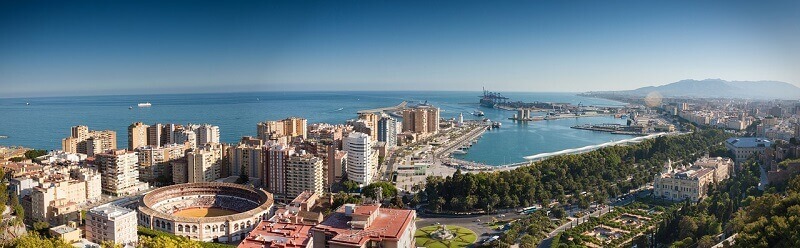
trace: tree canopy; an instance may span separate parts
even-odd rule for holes
[[[715,150],[728,135],[719,130],[706,130],[691,134],[674,136],[664,136],[627,146],[611,146],[580,154],[556,156],[533,164],[508,171],[473,173],[462,173],[458,171],[452,176],[444,178],[438,177],[429,177],[423,194],[428,202],[428,209],[434,212],[464,212],[480,210],[491,211],[501,208],[512,208],[528,206],[538,203],[548,203],[554,200],[564,203],[577,204],[585,206],[594,201],[602,202],[610,197],[620,195],[652,181],[653,177],[662,171],[667,159],[692,161],[711,150]]]

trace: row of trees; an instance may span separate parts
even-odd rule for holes
[[[513,208],[541,203],[546,204],[554,200],[564,203],[578,204],[584,207],[595,201],[603,202],[612,196],[617,196],[651,182],[655,175],[663,170],[664,164],[668,159],[691,161],[707,152],[717,153],[725,151],[717,148],[728,135],[719,130],[707,130],[685,135],[661,137],[644,141],[635,145],[607,147],[581,154],[556,156],[527,166],[508,171],[471,174],[464,174],[458,171],[451,177],[429,177],[423,195],[427,201],[429,210],[435,212],[467,212],[481,210],[489,212],[501,208]]]

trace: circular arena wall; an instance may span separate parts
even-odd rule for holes
[[[191,183],[168,186],[156,189],[144,195],[138,206],[138,224],[145,227],[206,242],[234,242],[242,239],[262,220],[270,217],[274,200],[271,194],[263,190],[257,189],[242,185],[229,183],[205,182],[203,183]],[[196,212],[200,213],[211,212],[215,213],[213,217],[207,217],[186,215],[185,212]],[[182,212],[181,216],[177,216],[176,212]]]

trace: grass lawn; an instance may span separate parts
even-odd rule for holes
[[[415,235],[416,241],[416,245],[420,247],[433,248],[448,248],[465,247],[473,243],[477,240],[477,235],[471,230],[463,227],[448,225],[447,229],[453,233],[455,237],[450,240],[438,240],[431,238],[430,233],[434,232],[440,228],[436,225],[432,225],[417,230]]]

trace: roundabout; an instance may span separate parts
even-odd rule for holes
[[[471,230],[463,227],[451,225],[432,225],[418,229],[415,235],[416,243],[417,247],[436,248],[448,248],[465,247],[474,243],[477,239],[477,235]]]

